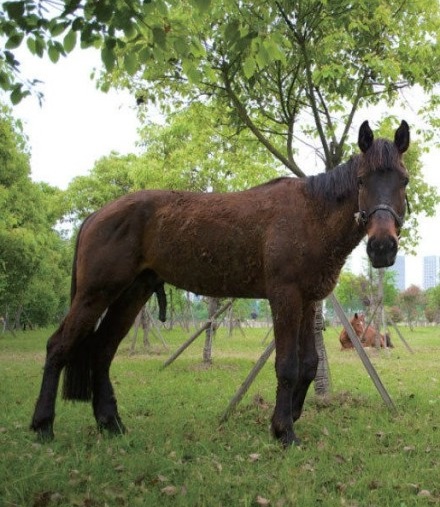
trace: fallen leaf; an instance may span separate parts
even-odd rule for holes
[[[301,468],[306,471],[314,472],[315,470],[313,466],[309,463],[305,463]]]
[[[176,487],[171,485],[169,485],[161,489],[161,492],[168,496],[172,496],[176,495],[178,491]]]
[[[426,490],[422,489],[424,490],[420,490],[417,496],[422,497],[430,497],[431,495],[430,491]]]
[[[256,503],[259,505],[263,506],[267,506],[270,505],[270,500],[267,499],[258,495],[256,499]]]
[[[213,463],[215,468],[218,472],[222,472],[223,468],[221,464],[221,463],[214,461]]]
[[[63,497],[60,493],[56,492],[52,494],[50,498],[51,504],[59,504],[62,502],[63,498]]]
[[[261,456],[259,453],[253,453],[249,455],[249,461],[254,462],[259,460]]]
[[[34,495],[33,507],[46,507],[50,504],[52,492],[48,491],[42,491],[44,492],[39,492]]]

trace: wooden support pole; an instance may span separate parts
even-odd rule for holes
[[[273,340],[268,346],[265,350],[252,369],[245,380],[240,387],[234,396],[231,400],[228,406],[225,411],[221,417],[220,422],[223,423],[227,421],[230,415],[235,408],[241,400],[260,371],[269,358],[275,348],[275,341]]]
[[[190,344],[208,328],[211,326],[213,321],[214,321],[232,305],[235,299],[232,299],[228,302],[218,310],[215,313],[210,320],[209,320],[195,333],[185,342],[181,345],[178,350],[169,357],[164,363],[162,368],[165,368],[171,364],[182,352],[188,348]]]
[[[329,297],[337,314],[349,336],[352,343],[363,363],[369,375],[383,399],[389,410],[394,413],[398,412],[392,400],[381,381],[381,380],[364,349],[359,339],[347,318],[339,302],[332,292]]]
[[[414,352],[407,341],[405,339],[401,333],[397,326],[392,320],[393,319],[388,319],[388,322],[391,323],[391,324],[397,333],[399,337],[407,349],[411,354],[414,354]]]

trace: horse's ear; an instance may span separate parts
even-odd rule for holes
[[[355,320],[356,319],[358,319],[358,315],[356,312],[354,315]]]
[[[368,121],[364,121],[361,126],[359,131],[358,144],[360,150],[364,153],[370,148],[372,144],[374,139],[374,135],[369,125]]]
[[[408,149],[410,142],[410,136],[409,127],[406,121],[403,119],[399,127],[396,131],[394,141],[397,148],[400,153],[404,153]]]

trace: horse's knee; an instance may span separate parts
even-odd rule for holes
[[[304,382],[310,383],[315,379],[317,371],[318,365],[318,357],[314,357],[304,362],[302,370],[302,378]]]
[[[299,376],[299,371],[297,367],[291,363],[284,362],[276,365],[276,374],[279,385],[282,387],[289,389],[293,388],[296,384],[298,380]]]

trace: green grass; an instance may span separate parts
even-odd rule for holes
[[[162,350],[159,342],[153,339],[154,353],[146,355],[139,344],[135,355],[129,356],[129,339],[122,343],[111,372],[118,398],[120,414],[129,431],[125,436],[113,438],[97,433],[90,405],[58,401],[54,441],[44,445],[38,443],[28,427],[40,385],[47,331],[0,335],[0,506],[85,506],[255,506],[409,506],[440,505],[440,379],[438,367],[440,356],[440,330],[436,328],[402,329],[415,352],[412,356],[393,332],[394,350],[387,352],[370,352],[371,358],[398,409],[396,417],[389,413],[354,351],[339,351],[338,330],[330,328],[325,332],[333,385],[333,395],[328,402],[318,402],[310,389],[303,416],[295,427],[304,444],[285,451],[270,437],[269,428],[275,393],[275,379],[272,357],[227,423],[219,426],[218,418],[264,348],[261,342],[267,330],[246,330],[246,338],[237,332],[230,338],[222,329],[214,341],[214,365],[205,368],[201,363],[202,336],[177,361],[162,371],[161,366],[170,353]],[[163,333],[172,351],[189,336],[180,330]]]

